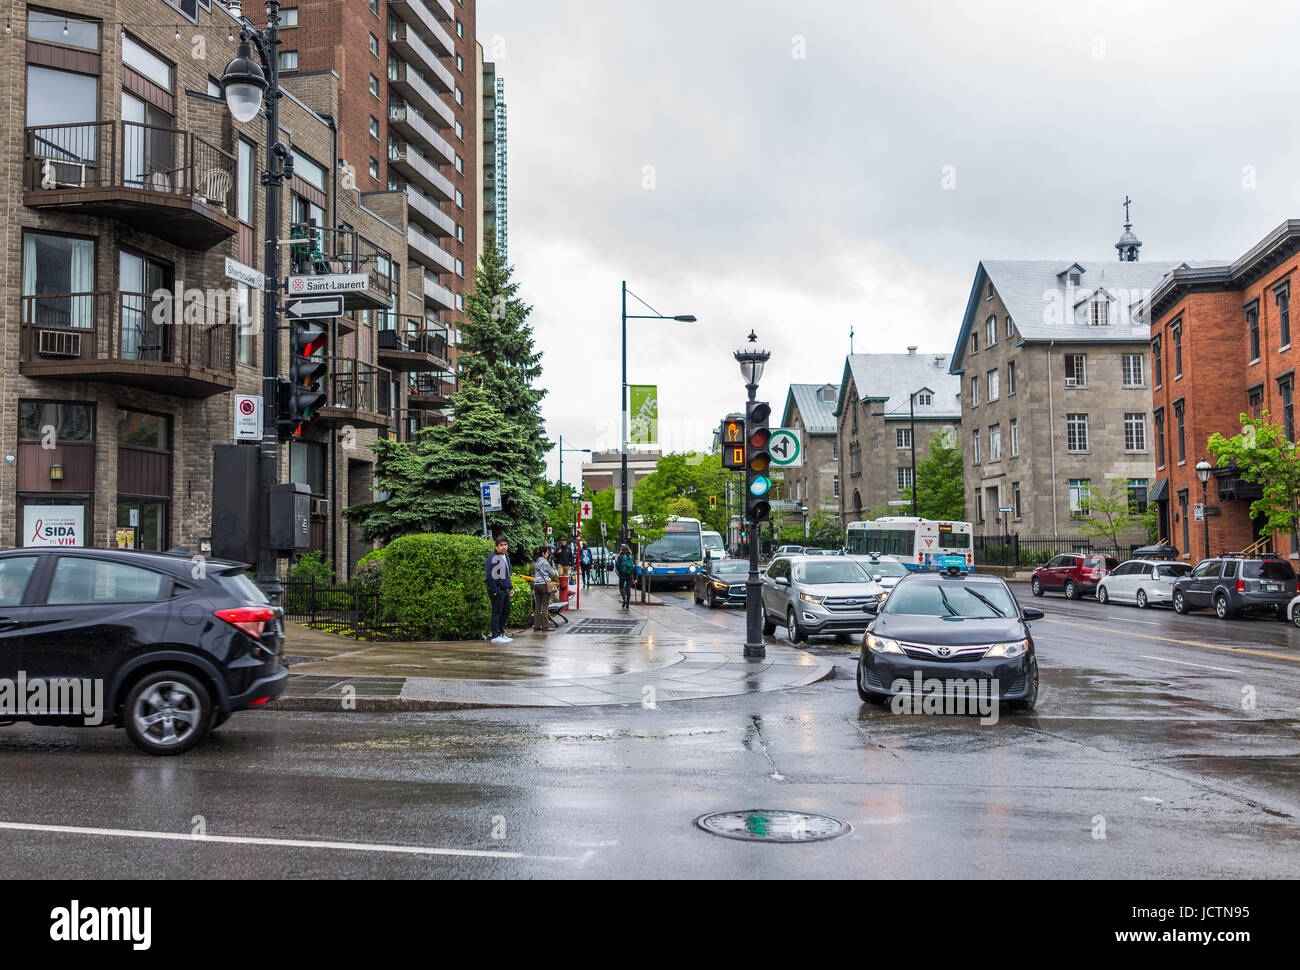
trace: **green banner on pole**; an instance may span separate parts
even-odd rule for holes
[[[633,385],[629,387],[630,399],[630,444],[654,445],[658,443],[658,404],[657,385]]]

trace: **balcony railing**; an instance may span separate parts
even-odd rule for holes
[[[342,294],[345,309],[387,309],[392,306],[394,295],[399,291],[398,272],[390,252],[364,238],[355,229],[342,229],[326,232],[315,226],[295,223],[290,226],[290,238],[302,240],[290,246],[289,255],[290,272],[295,275],[362,274],[367,277],[365,290],[349,290]],[[305,295],[291,283],[288,292],[289,297]]]
[[[429,122],[417,109],[402,101],[390,102],[389,118],[394,127],[405,136],[414,140],[417,145],[426,145],[432,150],[432,160],[435,164],[454,164],[455,152],[449,142],[439,134]]]
[[[413,375],[408,382],[408,405],[412,407],[428,407],[441,408],[450,406],[457,389],[456,377],[448,371]]]
[[[89,380],[132,385],[185,397],[205,397],[234,388],[238,309],[233,305],[186,303],[184,313],[178,312],[172,293],[88,292],[23,296],[21,300],[21,372],[29,376]]]
[[[125,121],[106,121],[26,128],[25,135],[24,204],[36,207],[61,208],[115,219],[188,249],[207,250],[233,235],[238,227],[235,212],[237,166],[234,156],[192,132]]]
[[[400,13],[409,24],[427,41],[431,43],[440,56],[450,56],[454,54],[454,42],[449,34],[441,25],[438,14],[430,9],[422,0],[390,0],[389,7]],[[431,0],[435,7],[442,7],[441,11],[444,15],[441,19],[450,20],[454,19],[454,13],[438,0]]]
[[[456,273],[455,258],[445,251],[432,240],[428,239],[413,226],[408,226],[408,256],[435,273]]]
[[[415,103],[424,114],[426,119],[436,127],[449,129],[454,128],[455,121],[454,112],[442,99],[441,95],[426,81],[412,65],[399,61],[395,71],[390,69],[389,76],[390,84],[400,92],[406,101]]]
[[[426,303],[439,308],[450,310],[456,310],[455,297],[452,291],[427,275],[424,278],[424,294]]]
[[[419,433],[429,428],[444,427],[449,423],[449,418],[436,411],[421,409],[397,410],[393,415],[389,430],[397,436],[397,440],[410,443],[419,441],[423,436]]]
[[[409,143],[390,144],[389,158],[409,179],[439,201],[448,201],[454,198],[455,188],[451,181],[439,172],[434,164],[420,153]]]
[[[432,50],[408,24],[397,22],[390,23],[389,40],[394,49],[403,57],[416,62],[432,79],[431,83],[438,90],[448,93],[455,89],[455,81],[453,75],[439,60],[439,55]]]
[[[455,235],[455,220],[439,209],[436,202],[420,193],[415,186],[407,185],[405,190],[410,210],[416,221],[424,223],[431,235],[451,237]]]
[[[326,424],[350,423],[380,428],[387,427],[391,421],[391,375],[387,370],[350,358],[332,358],[326,384],[327,402],[320,412],[320,420]]]
[[[396,329],[382,329],[377,332],[380,362],[394,371],[450,371],[448,330],[445,326],[428,321],[421,317],[406,317],[401,319]]]

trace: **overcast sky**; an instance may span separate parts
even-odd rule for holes
[[[707,447],[719,418],[742,405],[745,393],[731,353],[753,328],[773,354],[759,394],[780,412],[790,382],[839,382],[853,327],[857,352],[951,351],[977,263],[983,258],[1114,259],[1125,193],[1133,197],[1133,224],[1147,260],[1235,259],[1284,218],[1300,215],[1300,127],[1295,122],[1297,7],[1290,2],[1060,2],[1053,0],[858,2],[854,0],[479,0],[479,38],[505,80],[509,117],[509,248],[544,358],[549,433],[568,447],[618,448],[620,281],[665,314],[694,313],[700,323],[629,323],[629,381],[660,386],[662,441],[667,451]],[[567,454],[566,480],[575,481],[580,455]]]

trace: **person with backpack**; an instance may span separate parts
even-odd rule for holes
[[[615,563],[615,568],[619,581],[620,594],[622,601],[622,608],[629,609],[632,592],[632,586],[635,569],[635,561],[629,546],[624,544],[621,548]]]
[[[590,546],[584,545],[581,554],[581,565],[582,581],[585,589],[590,589],[591,583],[591,573],[594,562],[592,551]]]

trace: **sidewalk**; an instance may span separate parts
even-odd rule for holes
[[[739,695],[803,687],[832,675],[833,663],[783,644],[768,644],[763,660],[743,657],[743,637],[721,624],[722,617],[653,604],[622,610],[613,586],[582,590],[582,611],[569,614],[569,623],[547,633],[511,630],[515,642],[498,646],[485,641],[369,644],[289,624],[286,646],[291,675],[286,693],[272,705],[281,710],[340,711],[409,711],[509,707],[552,707],[652,703]]]

